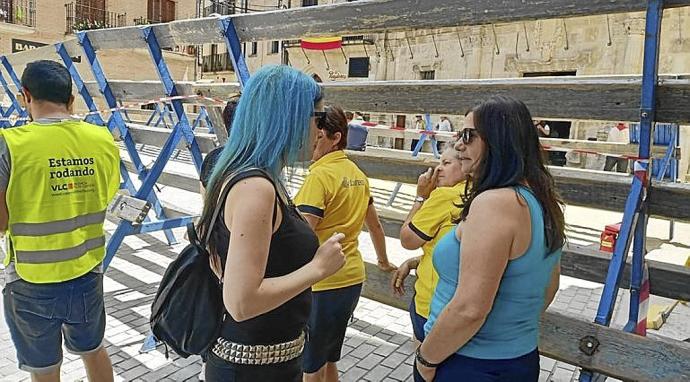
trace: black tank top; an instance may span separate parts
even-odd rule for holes
[[[251,319],[241,322],[235,321],[230,314],[227,314],[221,330],[222,337],[233,342],[252,345],[265,345],[289,341],[298,337],[305,328],[311,308],[311,290],[308,288],[300,294],[273,310]],[[316,235],[291,202],[287,205],[277,196],[274,206],[274,223],[276,216],[276,208],[280,208],[282,213],[282,221],[276,232],[272,235],[265,273],[266,278],[283,276],[297,270],[312,260],[320,244]],[[215,224],[211,237],[219,251],[223,270],[225,266],[230,233],[225,224],[222,211]],[[235,184],[243,179],[260,176],[277,185],[265,174],[257,170],[251,170],[235,177],[231,183]],[[224,287],[233,288],[232,280]]]

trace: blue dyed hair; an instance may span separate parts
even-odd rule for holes
[[[486,145],[486,150],[477,171],[472,180],[472,188],[466,190],[464,208],[461,215],[461,220],[465,219],[470,211],[470,206],[474,198],[482,192],[493,189],[522,186],[525,181],[542,206],[544,212],[545,234],[547,245],[552,252],[562,247],[565,242],[565,223],[562,209],[563,203],[555,188],[555,182],[545,165],[537,131],[533,124],[531,115],[525,103],[511,97],[503,96],[496,96],[484,102],[472,110],[475,129]]]
[[[281,172],[284,167],[293,165],[298,159],[303,146],[307,144],[310,132],[310,122],[315,106],[322,98],[321,90],[318,84],[306,74],[287,66],[265,66],[251,76],[244,88],[235,112],[228,140],[216,163],[209,179],[209,191],[206,196],[200,227],[204,233],[214,208],[218,200],[222,185],[231,174],[251,168],[258,168],[266,171],[271,175],[275,183],[281,182]]]

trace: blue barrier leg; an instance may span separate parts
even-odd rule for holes
[[[8,96],[12,104],[11,111],[7,111],[6,117],[9,117],[12,112],[16,111],[20,119],[13,125],[20,126],[26,124],[25,118],[29,118],[28,113],[20,104],[12,90],[2,74],[0,72],[0,81]],[[2,64],[18,92],[21,88],[21,83],[12,66],[4,55],[0,60]]]
[[[643,275],[644,253],[646,245],[645,228],[637,228],[637,224],[646,225],[647,218],[645,212],[646,194],[650,185],[649,162],[651,150],[651,143],[656,111],[656,95],[658,80],[658,69],[660,37],[664,0],[649,0],[646,15],[646,22],[640,115],[639,163],[635,163],[635,173],[631,192],[626,203],[623,223],[610,265],[595,322],[601,325],[609,326],[611,319],[621,275],[629,247],[633,231],[635,231],[634,261],[632,271],[635,276]],[[605,380],[604,376],[583,369],[580,378],[581,382]]]
[[[163,57],[161,49],[156,37],[151,27],[142,28],[142,36],[147,43],[149,48],[149,52],[165,90],[166,96],[173,97],[178,95],[177,89]],[[171,138],[178,133],[183,136],[186,141],[198,172],[201,170],[202,158],[200,150],[186,116],[181,100],[173,100],[171,102],[174,110],[177,117],[178,123],[174,126]],[[167,154],[166,162],[172,152]],[[163,156],[163,151],[160,158]]]
[[[96,53],[86,32],[80,32],[76,35],[81,45],[94,77],[109,107],[114,109],[118,106],[117,101],[107,80],[104,72],[96,55]],[[135,167],[139,177],[143,181],[148,178],[149,172],[144,165],[139,155],[134,141],[120,112],[116,110],[112,112],[111,116],[107,124],[109,129],[113,132],[117,131]],[[104,266],[107,267],[115,254],[125,236],[131,233],[131,225],[127,222],[121,222],[108,243],[104,262]],[[165,215],[162,207],[155,194],[149,191],[144,193],[140,190],[134,193],[135,197],[151,202],[154,210],[158,218],[165,219]],[[171,230],[164,231],[166,238],[170,244],[175,244],[177,241]]]

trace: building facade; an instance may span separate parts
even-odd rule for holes
[[[299,41],[266,41],[245,44],[245,53],[248,66],[253,71],[266,64],[287,63],[310,74],[317,74],[326,82],[335,81],[471,79],[506,78],[548,76],[640,75],[642,71],[645,13],[624,13],[619,14],[499,24],[375,34],[364,36],[343,36],[342,49],[320,51],[300,49]],[[659,72],[663,74],[690,74],[690,7],[665,10],[662,37]],[[310,6],[337,3],[346,0],[255,0],[219,1],[205,0],[206,7],[224,4],[229,6],[216,10],[228,12],[252,12],[279,8]],[[552,130],[561,138],[587,139],[596,137],[618,122],[550,121]],[[224,46],[204,46],[202,78],[217,81],[235,81],[229,62],[221,66],[207,64],[208,53],[212,48],[214,57],[226,55]],[[394,115],[370,114],[369,119],[387,125],[410,128],[414,126],[414,115]],[[689,127],[681,127],[681,146],[690,152]],[[463,110],[459,110],[456,116],[448,116],[456,129],[461,125]],[[687,172],[688,160],[686,154],[681,163],[681,176]],[[436,123],[440,116],[432,114],[432,123]],[[534,116],[546,120],[550,116]]]

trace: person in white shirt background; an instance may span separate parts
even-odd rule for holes
[[[629,143],[630,141],[629,130],[627,125],[623,123],[619,123],[615,126],[611,127],[607,138],[607,142],[614,143]],[[615,165],[615,167],[617,172],[625,173],[628,172],[629,164],[629,159],[616,156],[607,156],[604,171],[613,171]]]

